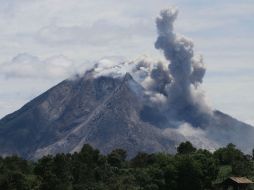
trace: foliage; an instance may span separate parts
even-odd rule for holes
[[[58,154],[54,156],[45,156],[37,161],[31,162],[15,156],[0,158],[0,189],[11,190],[187,190],[195,190],[212,189],[213,183],[221,181],[233,175],[253,177],[253,161],[252,156],[244,154],[233,145],[231,144],[212,153],[206,150],[196,150],[189,141],[179,145],[177,155],[171,155],[164,153],[149,154],[145,153],[139,153],[133,158],[128,161],[126,151],[119,149],[114,150],[106,156],[101,154],[98,150],[94,149],[89,145],[84,145],[82,149],[79,153],[69,154]]]
[[[180,154],[190,154],[196,151],[196,148],[194,147],[193,146],[189,141],[188,141],[181,143],[177,148],[177,152]]]

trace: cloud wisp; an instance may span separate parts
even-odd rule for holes
[[[35,56],[26,53],[22,53],[14,57],[12,60],[1,65],[0,76],[8,79],[9,78],[26,78],[37,79],[39,78],[48,80],[63,79],[84,71],[86,66],[82,64],[75,63],[66,57],[62,55],[49,57],[50,58],[43,59],[43,60]]]

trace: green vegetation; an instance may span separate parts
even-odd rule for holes
[[[0,158],[0,189],[7,190],[104,190],[199,190],[212,189],[214,183],[220,182],[230,176],[246,176],[250,178],[254,177],[254,168],[253,156],[245,155],[232,144],[211,153],[207,150],[195,149],[190,142],[186,142],[179,145],[177,149],[178,153],[175,155],[171,155],[164,153],[149,154],[145,153],[140,153],[130,160],[127,160],[127,153],[121,149],[116,149],[106,156],[102,154],[97,150],[88,145],[84,145],[82,149],[79,153],[69,154],[58,154],[54,156],[45,156],[39,160],[34,162],[24,160],[16,156]]]

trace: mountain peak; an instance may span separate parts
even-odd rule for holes
[[[124,74],[124,81],[134,80],[132,76],[129,72],[126,72],[125,76]]]

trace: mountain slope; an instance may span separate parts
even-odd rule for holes
[[[251,153],[253,148],[254,148],[254,127],[252,126],[237,120],[231,117],[230,116],[219,111],[215,111],[210,126],[207,130],[208,135],[209,134],[210,138],[219,143],[219,144],[224,146],[229,143],[233,143],[234,144],[243,151],[247,153]]]
[[[157,112],[155,118],[151,118],[151,114],[147,114],[147,106],[144,100],[145,92],[142,86],[135,81],[130,74],[126,74],[123,78],[102,77],[94,78],[88,73],[82,77],[72,80],[66,80],[57,85],[33,100],[24,106],[19,110],[3,118],[0,122],[0,151],[1,155],[18,154],[26,158],[38,158],[47,154],[55,154],[59,152],[72,152],[79,151],[84,143],[88,143],[106,153],[116,148],[122,148],[127,150],[130,156],[134,156],[138,151],[153,152],[162,151],[174,153],[176,145],[185,140],[190,140],[198,147],[213,149],[231,142],[236,144],[245,151],[250,151],[254,144],[254,129],[250,126],[236,120],[216,110],[209,122],[202,124],[207,126],[203,133],[197,133],[189,134],[183,133],[177,129],[171,123],[170,118],[167,118],[167,113]]]
[[[119,80],[114,80],[107,77],[102,77],[95,80],[90,80],[88,75],[83,78],[80,78],[76,80],[66,80],[57,85],[33,100],[14,113],[6,116],[0,122],[0,148],[2,154],[17,153],[25,157],[40,147],[42,147],[52,143],[60,139],[74,127],[76,127],[83,119],[88,117],[93,111],[93,110],[103,102],[109,92],[113,91],[120,82]],[[107,84],[105,88],[103,83]]]

